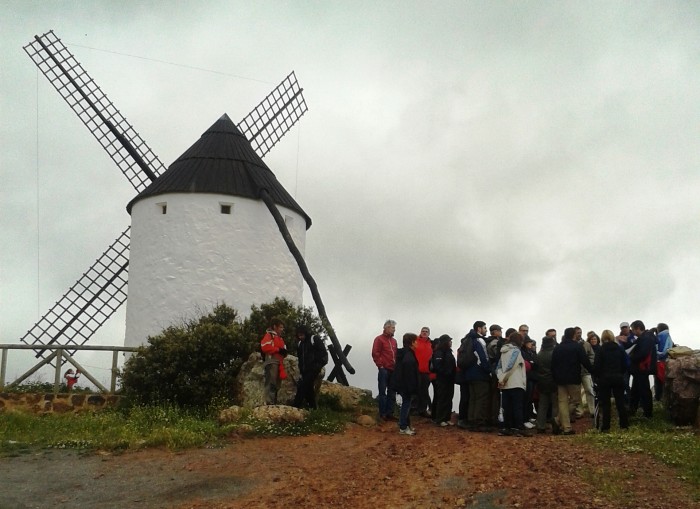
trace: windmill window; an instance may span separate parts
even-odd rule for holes
[[[233,204],[229,203],[220,203],[220,213],[230,215],[232,212]]]
[[[163,214],[163,215],[167,213],[167,203],[163,202],[161,203],[157,203],[156,206],[160,208],[161,214]]]

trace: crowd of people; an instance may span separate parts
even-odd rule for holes
[[[419,333],[404,333],[400,349],[395,338],[396,321],[386,320],[382,333],[375,338],[372,347],[372,358],[378,370],[378,417],[386,422],[395,420],[396,395],[401,397],[398,421],[399,433],[413,436],[417,432],[411,425],[411,415],[430,418],[436,426],[453,427],[453,401],[456,384],[460,390],[456,426],[463,429],[482,432],[497,431],[499,435],[529,436],[533,433],[547,433],[549,426],[554,434],[570,435],[575,433],[571,423],[587,414],[602,433],[610,430],[612,405],[614,399],[620,429],[628,429],[630,416],[635,416],[641,407],[643,418],[652,418],[653,398],[662,398],[666,357],[673,344],[667,324],[660,323],[654,329],[647,329],[642,321],[622,322],[618,335],[607,329],[599,335],[593,331],[588,332],[584,340],[581,327],[566,328],[559,342],[556,329],[547,329],[538,351],[527,325],[505,330],[496,323],[487,328],[485,321],[476,321],[453,352],[453,340],[447,333],[431,340],[429,327],[423,327]],[[649,379],[654,376],[654,395]]]

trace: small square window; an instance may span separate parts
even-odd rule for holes
[[[163,202],[164,203],[157,203],[156,206],[160,208],[161,212],[161,214],[166,214],[167,212],[167,203]]]
[[[232,206],[229,204],[221,204],[220,207],[221,214],[231,214],[231,212]]]

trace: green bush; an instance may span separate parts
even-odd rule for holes
[[[253,305],[249,316],[242,325],[243,333],[254,348],[258,349],[260,340],[267,329],[273,316],[279,318],[284,322],[285,328],[283,335],[288,351],[295,353],[298,341],[295,336],[295,328],[299,325],[305,325],[312,334],[324,334],[325,330],[322,325],[320,318],[312,312],[311,308],[300,306],[295,306],[284,298],[277,298],[271,303],[263,304],[259,307]]]
[[[284,336],[289,352],[294,352],[296,348],[294,329],[297,324],[304,324],[314,333],[323,333],[320,319],[313,314],[310,308],[295,306],[286,300],[277,298],[271,303],[253,307],[250,316],[241,322],[235,310],[223,304],[217,305],[211,313],[195,320],[186,321],[179,325],[169,327],[157,336],[149,337],[147,346],[142,347],[126,361],[122,374],[122,386],[124,395],[138,404],[173,404],[183,407],[206,409],[220,408],[234,402],[232,391],[236,377],[242,365],[253,352],[259,350],[259,343],[273,317],[280,317],[286,326]]]

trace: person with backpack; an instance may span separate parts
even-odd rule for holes
[[[296,335],[298,340],[297,351],[298,364],[301,377],[297,384],[297,391],[294,399],[293,406],[300,408],[317,408],[315,386],[316,380],[328,361],[328,353],[322,338],[317,335],[312,337],[311,333],[305,325],[299,325],[296,329]]]
[[[401,395],[402,400],[399,417],[399,433],[403,435],[415,435],[416,433],[410,424],[410,414],[412,399],[418,395],[419,385],[419,369],[418,361],[415,354],[417,339],[417,335],[413,333],[407,333],[403,335],[403,347],[397,351],[395,368],[391,380],[391,388]]]
[[[445,334],[437,338],[435,350],[431,359],[431,371],[436,374],[434,400],[435,398],[435,411],[433,417],[435,424],[442,427],[453,426],[451,419],[452,411],[452,402],[454,394],[456,363],[452,350],[452,339],[449,335]]]
[[[467,429],[474,431],[485,431],[489,415],[489,383],[492,372],[486,351],[485,335],[486,331],[486,324],[482,321],[475,321],[472,329],[462,342],[457,359],[457,364],[463,375],[463,379],[469,386],[469,399],[467,415]]]

